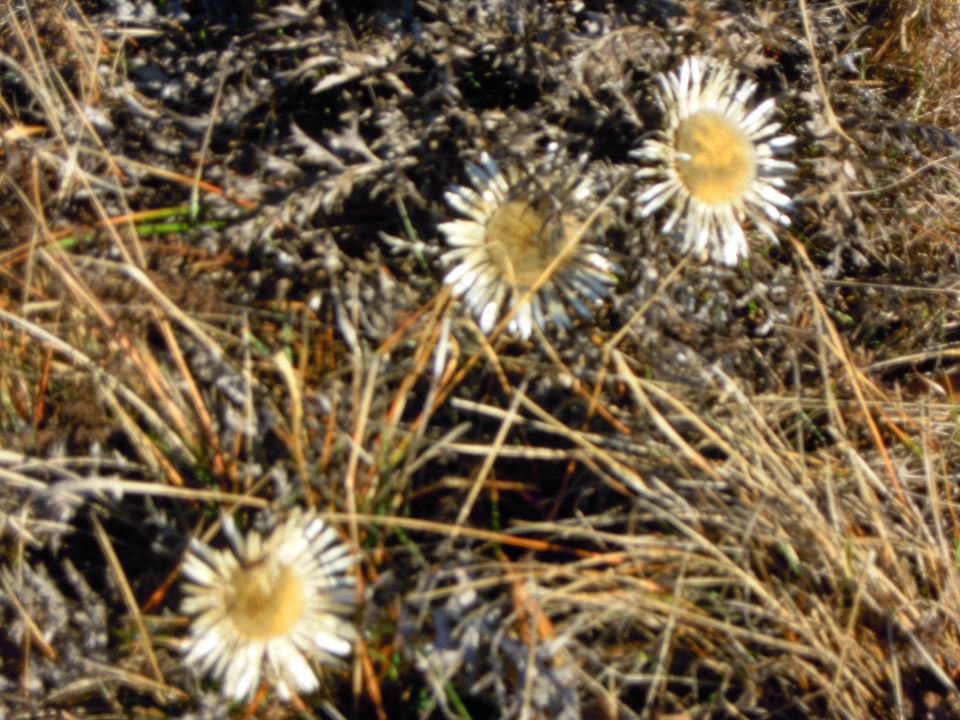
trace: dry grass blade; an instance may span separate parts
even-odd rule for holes
[[[39,647],[44,654],[54,662],[59,662],[59,657],[57,652],[45,639],[42,631],[18,598],[13,579],[5,569],[0,574],[0,582],[9,599],[13,604],[20,616],[21,620],[27,627],[30,639]]]
[[[98,542],[102,550],[125,603],[137,627],[142,647],[150,668],[154,680],[158,683],[165,686],[165,682],[157,660],[150,635],[145,625],[141,611],[111,542],[99,519],[92,512],[91,519]]]
[[[197,502],[214,502],[229,505],[258,508],[267,508],[270,504],[269,500],[250,494],[235,494],[221,491],[167,486],[154,483],[124,480],[116,478],[105,478],[85,477],[74,480],[61,480],[49,486],[46,493],[52,496],[65,495],[88,495],[96,493],[108,493],[118,495],[149,496],[174,498]],[[38,489],[36,485],[31,485],[34,489]]]
[[[132,689],[143,692],[151,692],[163,697],[168,697],[182,700],[186,697],[186,693],[159,680],[137,673],[130,672],[121,668],[109,666],[86,660],[85,664],[89,670],[93,671],[100,676],[115,679]],[[64,692],[68,691],[65,687]]]
[[[833,108],[827,86],[824,80],[823,73],[817,50],[817,45],[812,25],[810,12],[806,0],[799,0],[799,6],[811,61],[829,127],[837,134],[843,138],[861,153],[863,152],[859,145],[846,133],[841,125]]]
[[[461,528],[469,516],[494,464],[500,453],[501,448],[511,428],[519,407],[525,396],[527,383],[523,382],[515,391],[510,406],[498,432],[489,448],[483,463],[479,469],[467,495],[457,515],[454,528],[447,541],[447,551],[458,535]]]

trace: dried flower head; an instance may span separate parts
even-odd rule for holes
[[[702,255],[707,250],[714,261],[733,266],[749,252],[742,224],[747,216],[761,232],[776,244],[775,224],[789,225],[789,219],[783,211],[791,207],[791,199],[777,189],[785,186],[785,177],[795,170],[795,165],[774,156],[794,142],[793,136],[775,136],[781,124],[768,121],[776,106],[771,98],[750,110],[747,106],[757,87],[753,81],[738,82],[737,75],[728,64],[697,57],[685,59],[678,72],[659,76],[658,102],[666,116],[666,128],[649,139],[632,155],[655,164],[637,172],[637,177],[661,179],[636,198],[643,218],[672,201],[674,206],[662,229],[667,234],[682,225],[682,250]]]
[[[185,662],[221,680],[223,695],[237,700],[251,696],[259,684],[261,666],[266,663],[266,674],[282,699],[288,699],[292,692],[308,693],[317,689],[320,683],[308,659],[327,662],[350,653],[356,629],[345,617],[354,611],[354,579],[344,574],[355,562],[349,548],[340,541],[335,531],[316,516],[296,514],[273,530],[265,540],[257,531],[242,537],[229,517],[225,517],[224,528],[232,547],[228,550],[216,550],[194,539],[183,566],[183,573],[191,582],[184,585],[182,611],[193,617],[185,647]]]
[[[447,203],[466,218],[438,225],[451,248],[441,258],[449,268],[444,280],[472,311],[483,331],[489,333],[498,321],[503,306],[516,309],[507,329],[525,339],[531,335],[534,323],[546,329],[548,320],[566,331],[572,325],[565,306],[570,304],[581,317],[589,317],[591,313],[587,303],[595,303],[609,296],[617,267],[599,248],[581,241],[572,246],[581,231],[582,220],[576,213],[575,204],[589,198],[590,190],[586,181],[567,191],[560,185],[550,185],[549,180],[538,183],[515,172],[505,175],[487,154],[482,153],[478,164],[468,164],[467,172],[473,187],[454,186],[446,195]],[[570,250],[551,274],[527,299],[522,299],[568,245]]]

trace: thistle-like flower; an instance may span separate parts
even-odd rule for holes
[[[349,656],[355,634],[353,623],[344,618],[354,611],[354,579],[344,573],[355,563],[351,551],[320,518],[297,513],[274,529],[266,539],[254,531],[242,537],[230,518],[225,516],[224,529],[232,548],[218,551],[195,539],[181,569],[190,582],[184,585],[183,613],[192,616],[190,635],[185,644],[185,663],[219,679],[224,696],[239,700],[250,697],[258,687],[262,666],[266,664],[266,675],[282,699],[289,699],[293,692],[310,693],[320,686],[309,660],[332,663],[335,656]]]
[[[660,75],[656,98],[666,117],[666,126],[631,154],[654,165],[637,171],[636,177],[660,179],[635,199],[644,218],[672,201],[672,210],[662,228],[667,235],[682,226],[682,252],[708,253],[715,262],[733,266],[749,252],[742,224],[746,218],[775,244],[775,225],[790,225],[786,212],[793,202],[779,190],[796,167],[792,163],[775,158],[775,154],[789,147],[796,138],[785,135],[776,136],[781,124],[769,121],[776,104],[769,98],[751,110],[748,105],[757,87],[754,81],[739,82],[736,74],[727,63],[697,57],[685,59],[678,72]]]
[[[516,171],[505,175],[487,153],[482,153],[477,164],[468,164],[467,173],[473,187],[454,186],[445,196],[449,205],[466,218],[439,224],[451,248],[440,259],[449,268],[444,281],[475,315],[482,331],[489,334],[501,316],[503,306],[516,309],[508,325],[509,331],[525,339],[531,335],[534,324],[545,330],[549,321],[565,331],[571,328],[571,321],[566,309],[569,304],[581,318],[592,315],[587,303],[597,303],[610,295],[611,286],[615,283],[617,266],[596,246],[577,240],[583,221],[576,208],[591,196],[586,180],[567,190],[547,179],[538,183]],[[562,252],[565,256],[534,293],[529,291]]]

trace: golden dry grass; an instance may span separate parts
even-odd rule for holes
[[[143,57],[183,61],[221,25],[111,22],[91,3],[4,3],[0,8],[2,183],[0,266],[0,614],[0,708],[14,718],[50,712],[126,717],[225,713],[214,687],[180,667],[179,563],[189,537],[217,538],[221,511],[250,526],[299,505],[317,508],[357,550],[361,639],[348,666],[329,670],[323,694],[284,705],[265,687],[235,717],[839,717],[960,717],[956,374],[958,61],[952,2],[776,3],[738,18],[721,4],[704,3],[670,16],[685,44],[652,24],[643,32],[605,5],[591,21],[570,8],[543,6],[543,36],[520,35],[508,10],[465,2],[417,4],[417,20],[443,50],[430,50],[368,9],[260,7],[230,22],[257,28],[278,87],[294,78],[304,86],[262,100],[227,69],[203,91],[151,95]],[[800,137],[796,222],[779,249],[758,249],[745,267],[719,271],[680,257],[624,204],[632,143],[618,139],[652,121],[643,84],[683,49],[728,54],[736,48],[769,87],[785,85],[784,124]],[[437,282],[435,223],[474,141],[531,151],[562,127],[593,152],[605,198],[531,289],[533,293],[600,216],[627,269],[615,302],[569,338],[540,333],[528,344],[506,335],[507,315],[487,338]],[[628,44],[633,70],[609,60],[593,76],[570,68],[612,36]],[[323,115],[310,132],[273,122],[286,108],[303,116]],[[314,163],[306,174],[287,168],[293,146]],[[274,47],[305,54],[301,65],[283,66]],[[862,73],[845,72],[841,59],[856,49]],[[522,94],[538,83],[539,99],[526,107]],[[168,34],[185,45],[181,55],[162,43]],[[591,36],[587,21],[613,24]],[[585,35],[570,41],[564,21]],[[251,115],[229,115],[247,100]]]

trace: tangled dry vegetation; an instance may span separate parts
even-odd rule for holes
[[[960,15],[953,0],[567,2],[327,0],[6,0],[0,4],[0,402],[0,714],[9,718],[60,717],[651,718],[960,718],[960,520],[957,508],[957,376],[960,75]],[[315,507],[356,550],[359,636],[352,657],[325,669],[320,692],[285,703],[265,686],[250,703],[226,704],[215,683],[183,667],[180,571],[190,537],[216,540],[223,511],[247,529],[296,507]],[[636,218],[633,149],[663,119],[651,99],[653,78],[694,53],[726,59],[776,99],[785,130],[796,137],[793,224],[776,247],[754,237],[750,261],[725,269],[677,255],[652,218]],[[552,144],[578,164],[605,204],[596,239],[623,269],[610,300],[570,333],[484,334],[442,284],[440,224],[453,218],[443,194],[484,150],[502,162],[539,162]]]

